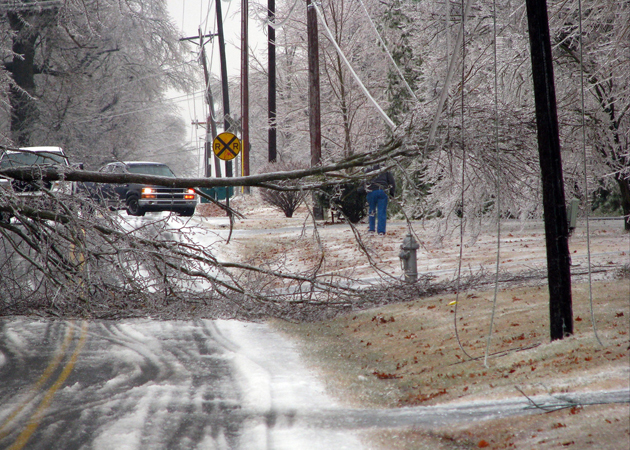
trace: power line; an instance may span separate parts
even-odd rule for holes
[[[126,116],[131,115],[142,112],[151,111],[159,109],[163,109],[165,105],[163,104],[157,104],[153,106],[145,108],[128,111],[121,113],[109,115],[100,115],[93,118],[81,121],[71,122],[69,123],[80,124],[94,122],[99,120],[103,120]],[[179,99],[184,100],[188,100],[188,96],[191,94],[184,94],[184,95],[176,97],[172,99],[165,99],[168,100]],[[193,98],[199,95],[202,95],[206,92],[200,91],[193,94]]]
[[[427,139],[425,147],[425,153],[433,142],[437,128],[438,121],[441,115],[443,106],[449,91],[455,69],[459,62],[459,56],[463,46],[464,41],[463,28],[460,27],[451,59],[447,69],[447,75],[439,98],[438,105],[431,127],[428,139]],[[468,17],[472,3],[472,0],[467,0],[463,10],[463,17]],[[461,47],[458,43],[462,42]]]
[[[321,22],[328,35],[331,42],[355,79],[365,94],[372,103],[386,123],[391,129],[396,128],[395,124],[371,95],[354,70],[336,41],[331,31],[328,27],[320,10],[316,2],[312,2],[312,7],[314,7]]]
[[[419,101],[415,94],[406,80],[403,74],[390,52],[387,46],[383,40],[374,23],[371,18],[363,0],[360,0],[360,2],[372,27],[382,46],[396,70],[411,96],[413,97],[415,101],[419,103]]]
[[[263,22],[263,26],[268,26],[275,29],[281,29],[284,25],[292,16],[295,8],[297,4],[298,0],[295,0],[295,1],[290,9],[288,14],[287,17],[280,22],[279,23],[270,21],[269,19],[266,19],[264,23]]]

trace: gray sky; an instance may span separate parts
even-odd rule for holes
[[[174,23],[183,38],[198,35],[199,27],[204,34],[216,33],[215,0],[167,0],[168,10]],[[224,19],[224,27],[228,73],[229,78],[240,76],[241,0],[222,0],[221,6]],[[180,92],[173,92],[168,96],[175,98],[182,112],[182,116],[189,128],[187,139],[192,146],[200,148],[206,138],[206,131],[204,127],[192,125],[192,122],[205,121],[208,111],[201,92],[191,95],[187,95]],[[250,49],[266,51],[266,36],[263,32],[261,23],[251,19],[256,2],[266,5],[266,0],[249,0],[250,8],[248,28],[249,32],[249,45]],[[209,68],[213,74],[220,77],[220,67],[218,39],[206,44]],[[190,45],[191,52],[197,52],[199,48],[195,45]],[[203,69],[199,66],[200,74]]]
[[[196,36],[200,27],[204,34],[216,33],[216,6],[213,0],[167,0],[168,10],[175,25],[183,37]],[[241,65],[241,57],[240,53],[241,41],[241,0],[222,0],[221,4],[224,20],[224,27],[228,68],[228,77],[240,77]],[[195,95],[185,95],[180,92],[173,92],[170,96],[176,98],[181,109],[184,120],[189,126],[188,141],[195,146],[200,146],[204,139],[206,132],[204,128],[194,126],[189,124],[196,121],[205,121],[208,109],[200,92]],[[259,49],[266,52],[266,37],[262,30],[262,25],[255,20],[251,19],[255,3],[267,2],[263,0],[250,0],[250,8],[248,29],[249,33],[249,49]],[[211,72],[217,76],[221,73],[219,58],[218,38],[206,45],[206,52]],[[190,45],[191,52],[197,52],[199,48],[195,45]]]

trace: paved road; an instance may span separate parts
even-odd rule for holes
[[[263,325],[229,321],[174,321],[130,320],[114,322],[100,321],[40,321],[23,318],[0,318],[0,449],[95,449],[263,449],[284,450],[363,449],[359,438],[365,429],[418,425],[430,428],[460,422],[542,412],[523,397],[495,402],[479,402],[387,410],[342,409],[326,396],[322,384],[305,368],[293,346]],[[554,408],[576,403],[630,403],[630,391],[622,391],[534,398],[535,404]]]
[[[7,449],[246,449],[288,449],[361,448],[358,440],[347,431],[331,430],[318,433],[308,427],[276,427],[274,409],[286,410],[314,401],[318,407],[334,408],[302,367],[290,367],[298,360],[294,352],[261,326],[248,331],[248,324],[223,322],[223,328],[239,339],[230,340],[220,332],[215,322],[203,320],[193,322],[136,320],[114,322],[98,321],[40,321],[4,318],[0,323],[0,448]],[[258,341],[244,350],[236,341],[248,340],[253,337]],[[266,356],[262,353],[267,345],[284,355]],[[295,383],[286,383],[286,370],[295,369]],[[248,357],[253,351],[254,358],[264,361],[264,367]]]

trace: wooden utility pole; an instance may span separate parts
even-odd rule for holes
[[[223,20],[221,4],[221,0],[215,2],[216,7],[217,25],[217,32],[219,40],[219,47],[222,87],[222,98],[224,118],[224,131],[228,131],[230,127],[230,123],[228,119],[230,112],[229,90],[228,81],[226,55],[225,43],[223,25]],[[226,177],[233,177],[233,170],[232,161],[225,161],[226,173]],[[229,192],[226,196],[229,205]]]
[[[241,153],[242,157],[242,176],[249,176],[249,91],[248,68],[248,0],[242,0],[242,7],[241,12],[242,16],[241,29],[241,110],[242,120],[241,124],[242,128],[242,149]],[[243,186],[243,193],[250,194],[250,186]]]
[[[275,0],[268,0],[268,91],[268,162],[275,162],[277,157],[277,133],[276,110],[276,47],[275,42],[276,38],[275,27]]]
[[[201,28],[199,28],[199,34],[201,53],[201,58],[203,67],[206,90],[206,99],[209,110],[209,114],[207,119],[206,134],[206,141],[204,147],[204,154],[205,158],[204,162],[205,166],[205,177],[212,177],[210,160],[214,159],[215,176],[220,179],[221,173],[220,160],[216,156],[212,150],[212,142],[214,138],[218,134],[216,124],[214,117],[214,101],[212,93],[210,76],[207,65],[207,60],[205,50],[205,46],[203,41],[204,37],[202,34]]]
[[[531,53],[539,154],[541,169],[547,256],[549,290],[550,296],[550,334],[552,340],[561,339],[567,335],[573,334],[573,322],[571,288],[570,259],[568,243],[569,233],[566,212],[555,90],[546,0],[526,0]]]
[[[307,31],[308,53],[309,94],[309,122],[310,138],[311,160],[311,166],[315,166],[319,164],[321,160],[321,131],[320,98],[319,63],[318,38],[318,31],[317,14],[314,6],[311,0],[307,0]]]
[[[318,38],[318,30],[317,13],[311,0],[307,0],[307,32],[308,54],[309,92],[309,119],[311,162],[312,167],[319,165],[321,161],[321,124],[320,101],[319,61]],[[315,194],[313,194],[313,215],[316,220],[323,220],[324,216],[324,211],[322,206],[318,204]]]
[[[212,142],[217,133],[216,123],[214,119],[214,101],[211,88],[210,80],[210,76],[207,65],[207,60],[205,50],[204,38],[212,38],[217,35],[212,34],[206,35],[202,34],[201,28],[198,29],[198,37],[189,37],[180,39],[180,41],[193,41],[199,38],[200,58],[204,74],[205,87],[206,87],[205,97],[209,110],[206,123],[206,140],[204,146],[204,173],[205,177],[212,177],[211,169],[212,165],[210,162],[214,155],[215,174],[217,178],[221,178],[221,172],[220,161],[212,151]],[[202,123],[195,122],[197,125]]]

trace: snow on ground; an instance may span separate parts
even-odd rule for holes
[[[243,406],[267,415],[267,421],[270,425],[266,430],[261,427],[256,430],[260,433],[267,432],[267,448],[277,450],[363,449],[359,439],[347,430],[310,428],[305,423],[292,423],[291,417],[296,414],[321,410],[334,410],[339,408],[335,401],[326,395],[323,385],[301,360],[295,345],[273,332],[267,325],[234,321],[216,321],[217,334],[216,339],[234,352],[234,361],[243,395]]]

